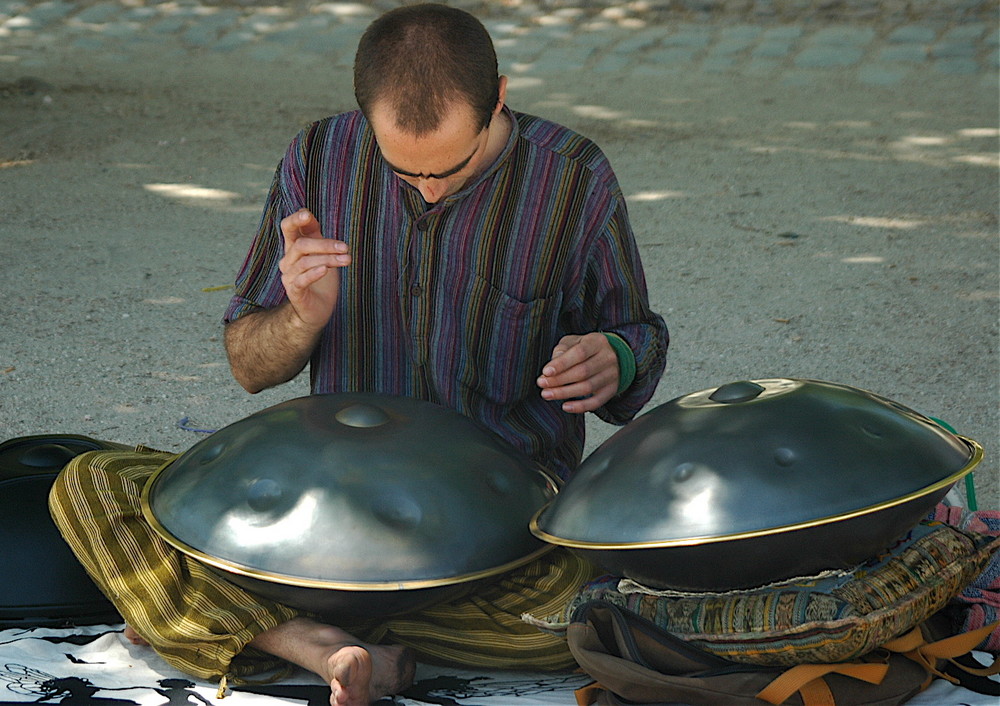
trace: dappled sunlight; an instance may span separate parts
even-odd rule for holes
[[[197,184],[175,183],[150,183],[142,185],[144,189],[149,192],[186,206],[195,206],[230,213],[259,213],[261,198],[257,195],[250,196],[237,192],[219,188],[201,186]]]
[[[823,218],[822,220],[874,228],[899,229],[905,230],[917,228],[927,225],[928,221],[919,219],[892,217],[867,217],[846,215],[844,216],[834,216]]]
[[[149,191],[170,197],[182,199],[191,199],[215,201],[227,201],[240,198],[240,194],[220,189],[204,187],[193,184],[170,184],[160,183],[158,184],[147,184],[143,187]]]
[[[975,166],[989,167],[995,169],[1000,167],[1000,154],[995,153],[991,154],[973,154],[959,155],[952,158],[953,162]]]
[[[619,120],[623,118],[624,114],[620,111],[611,109],[604,106],[590,105],[577,105],[572,107],[572,111],[578,115],[585,117],[606,120]]]
[[[172,305],[185,303],[185,299],[180,297],[172,296],[160,298],[148,298],[141,300],[145,303],[160,305]]]
[[[904,158],[919,161],[937,162],[943,159],[946,163],[982,167],[995,168],[1000,167],[1000,161],[994,140],[986,147],[987,151],[977,152],[969,152],[969,147],[978,147],[974,143],[985,138],[995,138],[1000,135],[1000,130],[993,128],[963,128],[947,134],[908,134],[890,143],[890,147],[898,155]]]
[[[979,137],[1000,137],[1000,129],[994,128],[968,128],[957,131],[959,135],[966,137],[970,137],[974,138]]]
[[[1000,154],[997,149],[996,138],[1000,136],[1000,129],[985,127],[969,127],[947,132],[910,132],[901,127],[902,135],[883,135],[877,122],[866,120],[838,120],[829,122],[811,121],[786,121],[779,124],[783,131],[780,136],[754,143],[747,142],[742,145],[749,153],[770,155],[791,154],[803,154],[825,159],[879,162],[913,162],[940,168],[949,168],[962,166],[1000,169]],[[843,140],[838,145],[833,142],[839,138]]]
[[[0,7],[0,39],[44,37],[55,21],[62,21],[70,43],[86,49],[100,49],[104,39],[128,44],[147,43],[158,44],[171,35],[180,35],[184,44],[199,48],[216,47],[226,51],[265,39],[286,36],[300,31],[313,32],[342,27],[359,38],[367,22],[379,12],[368,3],[326,2],[309,6],[303,18],[299,8],[288,7],[285,3],[262,4],[254,3],[214,3],[137,0],[123,0],[119,2],[67,3],[58,0],[54,2],[9,4],[15,10],[21,10],[20,5],[29,6],[11,16]],[[15,55],[0,55],[0,61],[20,62],[23,58]],[[340,47],[335,43],[322,50],[339,51]]]
[[[861,255],[857,256],[853,256],[842,258],[841,261],[848,264],[881,264],[885,262],[885,258],[880,256],[870,255]]]
[[[580,118],[595,120],[607,123],[613,123],[624,128],[662,128],[667,126],[663,121],[652,120],[635,117],[631,112],[610,107],[605,105],[582,103],[578,95],[566,93],[551,93],[531,108],[538,113],[564,110]]]
[[[865,216],[848,214],[819,217],[815,220],[825,223],[837,223],[864,229],[882,230],[891,232],[893,238],[907,235],[912,231],[923,229],[944,233],[951,238],[969,240],[998,239],[994,212],[969,210],[936,215],[922,214],[911,214],[895,216]]]
[[[522,89],[537,88],[544,85],[544,81],[540,78],[529,76],[508,76],[508,90],[516,91]]]
[[[903,147],[916,146],[934,146],[950,144],[952,140],[942,136],[930,136],[910,135],[902,138],[894,143],[895,146]]]
[[[826,125],[811,121],[791,121],[784,123],[784,127],[801,130],[817,130],[823,127],[831,126],[838,128],[863,129],[872,127],[871,121],[861,120],[843,120],[839,121],[834,121]]]
[[[339,2],[327,2],[318,4],[311,6],[311,12],[319,14],[328,14],[343,18],[361,17],[359,18],[369,17],[374,14],[373,8],[369,5],[361,3]]]
[[[32,27],[33,23],[31,19],[23,16],[7,19],[0,28],[0,37],[9,36],[14,30],[23,29],[28,29]]]
[[[632,202],[651,202],[669,199],[686,198],[690,196],[687,192],[670,190],[664,190],[662,191],[642,191],[626,197],[626,200]]]

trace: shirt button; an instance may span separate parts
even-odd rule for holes
[[[422,288],[418,285],[411,285],[410,292],[411,296],[415,297],[419,297],[422,292]]]
[[[426,231],[430,226],[429,221],[425,219],[424,220],[420,220],[416,222],[416,226],[418,230],[422,231]]]

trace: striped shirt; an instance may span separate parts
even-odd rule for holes
[[[634,383],[596,412],[605,421],[624,425],[650,399],[664,367],[668,337],[663,319],[650,310],[643,271],[620,187],[607,159],[593,142],[566,128],[527,114],[508,112],[514,126],[506,145],[494,163],[454,194],[430,206],[384,162],[366,118],[358,110],[318,121],[297,134],[275,174],[258,232],[236,280],[236,292],[223,318],[227,322],[285,301],[278,264],[284,250],[279,221],[301,208],[307,208],[318,218],[323,234],[348,243],[353,263],[342,271],[339,304],[309,361],[312,392],[366,391],[419,398],[450,407],[480,422],[563,478],[580,462],[584,441],[584,416],[562,412],[560,402],[543,400],[535,382],[561,336],[599,331],[614,332],[626,340],[637,357]]]

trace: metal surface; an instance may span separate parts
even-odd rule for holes
[[[930,419],[885,398],[847,386],[810,380],[770,379],[732,383],[678,398],[650,411],[617,432],[587,458],[554,501],[531,520],[532,533],[550,543],[573,547],[606,569],[656,587],[703,591],[747,588],[795,576],[851,567],[885,548],[920,519],[982,459],[982,449],[974,441],[954,435]]]
[[[94,584],[62,538],[49,513],[48,496],[53,482],[66,463],[81,453],[113,447],[103,442],[77,435],[41,435],[13,438],[0,444],[0,576],[0,628],[76,624],[113,623],[120,620],[115,609]]]
[[[360,393],[299,397],[259,412],[220,430],[159,470],[144,489],[143,512],[159,534],[169,543],[250,590],[303,609],[339,616],[399,613],[450,596],[474,582],[491,579],[551,549],[528,532],[529,519],[556,491],[555,481],[513,447],[457,412],[419,400]]]

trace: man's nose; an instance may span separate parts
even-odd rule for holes
[[[418,181],[417,187],[426,203],[435,203],[441,199],[446,189],[446,185],[443,180],[435,179],[422,178]]]

